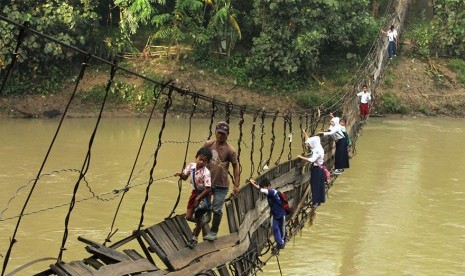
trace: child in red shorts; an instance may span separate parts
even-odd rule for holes
[[[186,215],[186,220],[196,222],[193,232],[193,238],[188,242],[187,247],[194,248],[198,242],[198,237],[203,225],[202,217],[208,210],[211,206],[210,194],[211,190],[211,176],[210,172],[206,166],[212,158],[212,151],[208,148],[203,147],[196,152],[196,160],[194,163],[190,163],[181,173],[177,173],[173,176],[179,176],[182,180],[186,180],[191,175],[191,184],[192,192],[188,201]]]
[[[365,84],[363,87],[363,91],[357,93],[358,99],[358,101],[360,105],[360,117],[362,122],[364,122],[366,119],[369,113],[369,103],[371,100],[371,95],[368,91],[368,88]]]

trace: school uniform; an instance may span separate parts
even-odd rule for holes
[[[270,189],[260,188],[260,192],[267,195],[268,203],[271,211],[272,217],[272,229],[275,240],[277,244],[278,248],[282,249],[285,245],[285,238],[286,234],[285,229],[285,219],[286,213],[280,198],[277,191],[274,189]]]
[[[312,195],[312,205],[317,206],[325,202],[325,176],[322,167],[324,163],[324,150],[322,146],[321,147],[320,137],[314,136],[307,139],[305,143],[309,145],[312,150],[312,156],[306,160],[314,164],[311,169],[311,176],[310,180]]]
[[[323,136],[330,136],[334,140],[336,144],[335,157],[335,169],[338,170],[349,168],[349,166],[348,145],[339,123],[339,117],[335,117],[330,120],[335,123],[329,127],[330,132],[323,132]]]

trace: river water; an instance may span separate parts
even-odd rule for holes
[[[465,148],[461,145],[465,138],[465,123],[464,119],[430,118],[415,119],[371,118],[356,145],[357,154],[351,161],[351,168],[339,177],[330,191],[327,203],[319,207],[312,226],[308,226],[278,255],[282,275],[463,275],[465,271],[465,185]],[[69,261],[89,256],[76,236],[81,236],[102,243],[108,235],[120,196],[113,194],[113,190],[122,188],[130,181],[131,188],[126,195],[115,223],[113,241],[129,235],[139,223],[148,180],[161,122],[157,120],[150,129],[133,173],[129,174],[133,166],[146,123],[146,119],[103,119],[93,145],[90,166],[78,190],[77,201],[68,224],[69,234],[62,260]],[[95,123],[95,118],[66,120],[48,159],[21,223],[9,263],[7,272],[31,260],[47,257],[57,257],[63,236],[64,223],[75,184],[87,152],[89,138]],[[49,146],[57,125],[57,120],[13,120],[0,120],[0,255],[5,255],[19,213]],[[177,178],[170,176],[183,167],[189,125],[186,119],[172,119],[163,133],[164,143],[159,152],[153,178],[153,183],[143,220],[145,227],[158,222],[169,215],[178,194]],[[250,159],[257,165],[260,157],[256,154],[250,158],[251,134],[246,134],[242,151],[243,169],[242,179],[248,178],[250,171]],[[209,132],[193,127],[187,161],[191,160]],[[281,275],[276,259],[271,259],[264,269],[264,275]],[[186,204],[188,184],[184,181],[182,197],[175,213],[183,213]],[[50,261],[30,267],[24,275],[46,268]],[[196,119],[192,125],[207,128],[209,120]],[[237,149],[238,130],[233,128],[230,138]],[[276,144],[279,149],[272,160],[276,160],[283,140],[278,138]],[[293,145],[292,156],[299,154],[299,145]],[[220,234],[227,232],[226,223],[222,223]],[[287,160],[287,148],[281,160]],[[255,152],[261,144],[255,141]]]

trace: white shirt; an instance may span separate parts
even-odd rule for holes
[[[341,126],[339,123],[339,117],[333,117],[330,122],[334,123],[330,125],[329,130],[328,132],[323,132],[323,135],[326,136],[331,136],[333,140],[337,141],[340,139],[345,137],[343,133],[342,132]]]
[[[388,39],[389,42],[394,41],[395,41],[395,37],[397,37],[396,33],[392,32],[394,31],[389,30],[387,33]]]
[[[362,91],[362,92],[357,93],[357,96],[362,98],[360,98],[360,103],[365,104],[366,104],[371,100],[371,96],[370,93]]]
[[[203,191],[205,187],[211,187],[211,174],[209,170],[205,166],[200,169],[196,169],[197,164],[195,163],[191,163],[184,169],[183,173],[188,176],[191,175],[191,186],[192,190],[196,189],[200,191]]]
[[[308,157],[307,160],[317,166],[319,166],[323,165],[324,161],[324,150],[322,146],[321,145],[320,138],[317,136],[316,136],[308,138],[305,142],[305,143],[309,144],[312,149],[312,155],[309,159]]]

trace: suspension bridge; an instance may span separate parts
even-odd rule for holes
[[[158,177],[157,168],[160,150],[168,140],[165,135],[165,128],[169,121],[170,108],[174,99],[185,98],[193,100],[190,112],[188,136],[183,144],[185,148],[184,167],[189,146],[195,142],[191,140],[192,120],[200,101],[211,105],[209,128],[202,131],[197,125],[195,130],[208,132],[207,140],[213,135],[212,127],[216,121],[223,120],[230,123],[233,118],[238,120],[239,139],[230,142],[236,147],[239,161],[245,158],[248,150],[251,163],[249,176],[242,179],[267,177],[272,180],[274,188],[286,193],[294,212],[287,219],[287,240],[293,238],[304,225],[315,216],[315,208],[311,208],[310,175],[310,166],[295,159],[296,153],[292,153],[292,145],[298,144],[305,153],[304,136],[292,137],[305,128],[313,136],[318,129],[328,124],[329,112],[343,113],[347,120],[346,128],[355,143],[362,128],[355,93],[363,85],[367,85],[374,94],[389,62],[386,54],[387,45],[381,37],[377,37],[365,58],[337,98],[329,99],[327,103],[310,110],[292,111],[288,110],[282,111],[250,110],[243,106],[213,98],[178,86],[172,81],[161,82],[119,66],[116,62],[105,60],[32,29],[29,25],[11,21],[6,15],[0,15],[0,20],[15,27],[17,34],[17,46],[11,53],[11,63],[3,73],[0,95],[15,67],[22,44],[27,36],[34,35],[80,54],[82,58],[80,69],[73,89],[50,144],[36,175],[25,187],[29,188],[26,199],[18,215],[0,220],[16,220],[15,228],[11,234],[9,247],[2,254],[2,275],[14,275],[33,263],[46,261],[51,262],[48,270],[38,272],[38,275],[252,275],[263,267],[269,259],[276,256],[279,252],[270,240],[270,219],[267,200],[248,184],[242,184],[239,195],[229,197],[225,205],[229,233],[212,242],[201,242],[193,250],[185,246],[192,237],[191,229],[183,215],[175,213],[181,194],[181,185],[172,211],[168,217],[156,224],[145,227],[146,208],[154,182],[164,180]],[[114,79],[120,71],[153,84],[153,102],[134,163],[125,186],[102,194],[95,194],[84,200],[91,200],[108,194],[120,198],[107,237],[101,242],[93,241],[82,236],[78,238],[90,256],[85,259],[70,261],[64,259],[75,205],[81,201],[76,197],[83,185],[90,186],[85,177],[90,165],[94,142]],[[67,208],[61,245],[56,258],[40,258],[10,270],[7,264],[14,253],[15,243],[24,242],[16,238],[23,218],[36,212],[26,213],[26,209],[41,178],[45,175],[44,168],[65,120],[87,69],[93,63],[107,64],[110,68],[104,96],[100,104],[100,110],[93,128],[89,135],[88,148],[80,169],[76,169],[78,176],[71,184],[72,192]],[[131,180],[138,162],[140,150],[147,141],[146,135],[155,112],[161,113],[162,119],[158,129],[157,144],[153,149],[152,159],[147,179],[143,184],[146,190],[145,198],[141,205],[140,219],[132,234],[113,243],[112,238],[116,231],[115,222],[125,196],[135,186]],[[401,33],[409,1],[398,0],[390,3],[392,14],[386,17],[386,23],[395,24]],[[332,141],[324,140],[326,167],[333,167],[334,150]],[[251,128],[251,145],[244,150],[243,133],[246,126]],[[328,190],[338,176],[333,175],[331,182],[326,184]],[[278,121],[283,125],[283,130],[277,130],[275,125]],[[269,140],[263,135],[267,132],[272,134]]]

